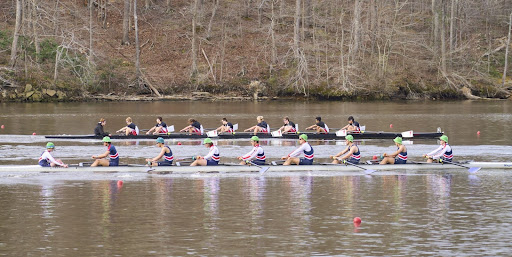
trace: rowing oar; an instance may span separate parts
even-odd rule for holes
[[[246,161],[247,164],[253,165],[259,168],[260,168],[259,173],[262,174],[266,172],[270,167],[263,167],[254,163],[255,162],[250,161]]]
[[[336,159],[340,161],[344,164],[346,165],[348,165],[346,164],[351,165],[364,170],[366,175],[369,175],[375,172],[376,172],[376,170],[370,169],[365,168],[358,165],[352,163],[345,160],[344,160],[337,158]]]
[[[440,159],[441,162],[444,163],[450,164],[462,167],[467,168],[469,173],[475,173],[481,169],[481,167],[470,167],[456,163]]]

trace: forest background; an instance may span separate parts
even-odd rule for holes
[[[290,97],[344,100],[377,99],[449,99],[508,98],[512,89],[510,64],[512,11],[512,0],[88,0],[6,0],[0,2],[0,101],[59,101],[101,99],[122,100],[131,97],[154,99],[225,97],[235,99],[246,97],[286,98]]]

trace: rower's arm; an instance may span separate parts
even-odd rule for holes
[[[310,126],[305,129],[307,130],[316,129],[317,125],[316,124],[311,126]]]
[[[166,148],[165,150],[166,147],[162,148],[162,149],[160,153],[157,157],[153,158],[152,161],[155,162],[159,160],[163,157],[166,152]]]
[[[50,153],[45,153],[47,154],[46,156],[47,158],[50,162],[55,164],[59,166],[64,166],[64,164],[56,161]]]
[[[108,149],[106,152],[102,154],[97,156],[97,159],[99,159],[107,157],[109,154],[110,153]]]
[[[187,126],[184,128],[179,131],[182,132],[191,128],[192,126],[193,125],[188,125],[190,126]]]
[[[345,126],[340,129],[341,130],[347,129],[350,125],[351,124],[349,124]]]
[[[341,159],[349,159],[351,155],[355,152],[357,148],[355,147],[351,147],[350,151],[347,151],[349,152],[345,154]]]
[[[347,146],[346,148],[334,156],[335,157],[339,157],[349,151],[349,147]]]
[[[390,157],[395,158],[396,156],[402,152],[403,152],[403,150],[404,146],[402,145],[401,145],[398,150],[393,153],[387,156]]]
[[[443,147],[441,144],[438,148],[431,152],[426,154],[428,156],[436,157],[442,155],[442,153],[440,154],[437,153],[441,151],[442,151]]]
[[[258,152],[258,149],[257,148],[253,148],[250,152],[243,156],[242,155],[242,159],[245,161],[248,161],[254,159],[256,156]]]

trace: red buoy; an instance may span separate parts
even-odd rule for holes
[[[373,157],[373,160],[377,160],[378,158],[375,154]]]
[[[1,125],[1,129],[4,129],[6,127],[3,125]]]
[[[353,221],[354,223],[359,224],[361,223],[361,218],[359,217],[355,217]]]
[[[118,187],[122,187],[123,186],[123,182],[124,181],[121,180],[117,181],[117,185]]]
[[[477,135],[480,135],[482,133],[479,131],[477,131]]]
[[[182,143],[180,142],[178,142],[177,145],[182,145]]]
[[[33,132],[32,135],[36,135],[36,132]]]
[[[393,128],[393,124],[390,124],[389,127],[392,128]]]

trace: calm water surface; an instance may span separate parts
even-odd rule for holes
[[[376,172],[371,177],[358,173],[280,173],[277,166],[263,176],[256,174],[224,175],[214,174],[170,175],[122,174],[0,174],[0,256],[111,256],[258,255],[302,256],[321,255],[372,256],[411,255],[458,256],[509,256],[511,251],[512,225],[511,177],[508,171],[484,170],[469,176],[465,170],[410,172]],[[456,157],[460,159],[510,161],[512,152],[511,141],[512,104],[508,101],[468,102],[383,102],[361,103],[321,102],[266,102],[260,103],[214,102],[98,103],[0,104],[0,123],[6,126],[0,130],[0,164],[35,164],[46,142],[43,134],[90,134],[100,116],[108,119],[107,130],[114,131],[123,126],[125,117],[131,116],[140,128],[151,128],[157,115],[178,128],[185,127],[188,117],[195,117],[206,127],[217,127],[221,118],[226,117],[244,128],[254,125],[256,115],[263,115],[272,128],[281,126],[281,118],[286,115],[303,128],[314,123],[314,117],[320,115],[331,128],[342,127],[350,114],[372,131],[434,131],[440,126],[450,138]],[[95,140],[78,141],[55,141],[57,147],[56,156],[70,163],[87,160],[90,155],[104,152],[104,148]],[[152,140],[115,141],[124,163],[142,163],[144,159],[159,154]],[[217,141],[224,162],[232,162],[251,148],[245,140]],[[358,140],[364,160],[376,154],[394,151],[393,143],[388,140]],[[272,139],[263,141],[267,157],[273,159],[296,148],[296,142]],[[341,140],[313,141],[316,161],[322,162],[331,154],[344,148]],[[176,140],[168,140],[176,155],[188,156],[207,152],[199,140],[184,140],[179,147]],[[410,158],[414,159],[436,147],[436,140],[413,140],[407,145]],[[364,220],[360,226],[354,226],[352,219],[357,216]]]

